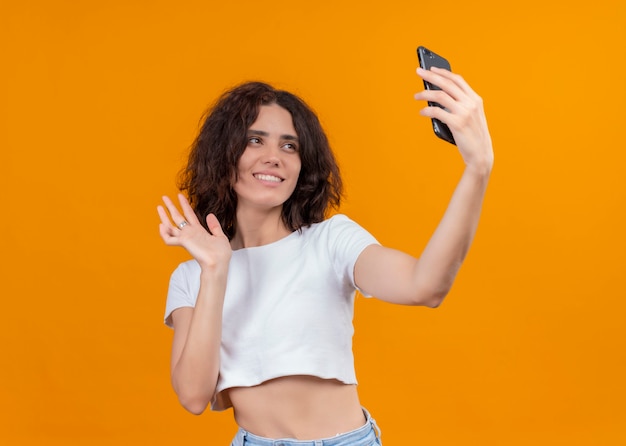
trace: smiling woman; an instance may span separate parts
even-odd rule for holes
[[[298,140],[291,116],[287,110],[276,104],[260,106],[257,118],[248,131],[249,138],[247,146],[239,160],[237,168],[237,176],[233,188],[238,199],[237,220],[241,222],[254,221],[254,215],[258,210],[262,213],[272,209],[280,215],[282,211],[282,206],[292,195],[296,187],[301,168],[301,163],[297,144]],[[241,247],[246,245],[240,240],[236,240],[235,244]],[[240,237],[246,231],[238,231],[235,235]]]
[[[442,87],[436,99],[447,108],[427,107],[422,114],[439,119],[451,127],[467,166],[445,215],[420,259],[380,245],[370,233],[344,215],[326,216],[340,202],[342,182],[329,142],[314,113],[298,97],[260,82],[246,83],[224,94],[209,113],[192,149],[180,186],[190,196],[179,195],[180,210],[168,197],[163,197],[167,210],[159,205],[161,235],[166,244],[184,247],[195,259],[180,264],[171,277],[164,321],[174,329],[171,368],[173,386],[183,407],[198,415],[210,404],[213,410],[233,409],[239,429],[231,445],[267,445],[279,438],[284,445],[299,444],[368,446],[381,443],[379,427],[359,400],[352,348],[354,299],[356,290],[392,303],[436,307],[446,295],[473,239],[493,158],[491,143],[479,98],[459,76],[438,71],[418,74]],[[415,96],[427,101],[435,99],[429,91]]]
[[[297,154],[301,164],[301,171],[298,178],[298,187],[284,204],[282,211],[282,217],[287,227],[294,231],[303,225],[323,221],[327,207],[339,207],[342,190],[342,184],[337,165],[326,136],[317,117],[301,99],[291,93],[274,89],[265,83],[251,82],[239,86],[223,94],[207,115],[201,130],[192,147],[188,163],[181,175],[179,186],[181,190],[187,192],[192,206],[201,223],[207,229],[205,218],[210,213],[215,214],[229,237],[234,236],[237,196],[233,189],[232,180],[238,176],[238,161],[246,149],[262,142],[269,135],[261,128],[251,128],[257,119],[263,119],[264,125],[271,120],[260,116],[261,109],[271,109],[284,118],[287,134],[279,133],[287,142],[296,144]],[[288,120],[285,113],[279,113],[281,109],[289,114]]]

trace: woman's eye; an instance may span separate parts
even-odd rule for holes
[[[248,143],[251,144],[259,144],[261,142],[259,138],[257,137],[251,137],[248,139]]]
[[[288,150],[291,151],[297,151],[297,149],[298,149],[296,145],[292,143],[286,143],[283,147]]]

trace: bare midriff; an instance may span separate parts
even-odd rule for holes
[[[271,438],[291,438],[301,440],[310,440],[331,437],[354,430],[364,425],[365,419],[355,385],[348,385],[335,380],[323,379],[311,376],[287,376],[268,381],[253,387],[237,387],[226,390],[227,396],[233,404],[235,418],[239,426],[245,430],[259,436]]]

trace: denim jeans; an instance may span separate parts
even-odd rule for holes
[[[363,409],[366,419],[366,423],[361,427],[352,431],[332,437],[316,440],[273,439],[258,436],[250,433],[240,428],[230,446],[381,446],[381,432],[376,423],[367,410]]]

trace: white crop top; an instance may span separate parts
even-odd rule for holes
[[[268,245],[234,250],[230,263],[224,305],[219,377],[216,392],[211,402],[211,410],[224,410],[232,406],[221,391],[232,387],[253,386],[274,378],[293,375],[311,375],[326,379],[334,378],[348,384],[356,384],[352,347],[354,300],[356,287],[354,281],[354,265],[359,255],[367,246],[379,243],[367,231],[344,215],[336,215],[322,222],[292,233],[286,237]],[[194,259],[180,264],[171,276],[164,319],[169,326],[171,312],[179,307],[194,307],[200,284],[200,266]]]

